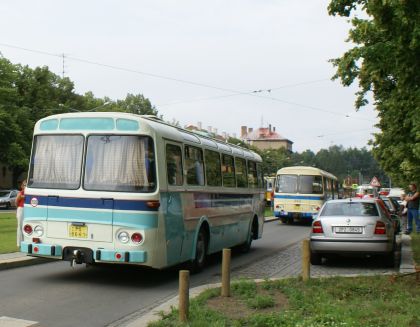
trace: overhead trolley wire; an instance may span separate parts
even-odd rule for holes
[[[332,114],[338,116],[367,121],[374,122],[374,121],[360,117],[355,117],[329,110],[317,107],[284,100],[271,96],[260,94],[263,93],[270,93],[275,90],[288,87],[297,86],[323,81],[328,79],[323,79],[314,81],[310,81],[287,85],[279,87],[267,89],[262,89],[250,91],[240,91],[232,89],[220,87],[203,83],[176,78],[132,69],[108,64],[101,63],[90,60],[70,56],[66,56],[66,59],[110,69],[133,73],[150,77],[157,78],[180,83],[227,92],[230,92],[230,94],[211,97],[198,99],[175,102],[161,105],[164,106],[185,103],[199,101],[203,101],[230,97],[242,95],[246,95],[266,99],[307,109]],[[63,54],[57,54],[49,52],[38,50],[2,43],[0,43],[0,46],[2,46],[16,49],[40,54],[50,56],[61,58]]]

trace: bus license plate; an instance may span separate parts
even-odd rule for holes
[[[87,238],[88,236],[88,230],[87,226],[70,225],[69,233],[69,237],[74,238]]]
[[[356,234],[360,234],[363,232],[363,228],[358,226],[342,226],[338,227],[335,227],[335,232],[338,233],[345,233]]]

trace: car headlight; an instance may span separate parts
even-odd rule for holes
[[[118,240],[122,243],[128,243],[130,239],[130,237],[128,233],[124,231],[123,231],[118,234]]]
[[[40,237],[43,235],[44,231],[43,227],[39,225],[38,225],[33,229],[33,233],[37,236]]]

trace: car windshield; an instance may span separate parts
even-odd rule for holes
[[[37,135],[34,140],[33,154],[32,155],[29,175],[28,186],[36,188],[65,189],[77,189],[80,184],[80,180],[82,164],[82,157],[84,140],[82,135]]]
[[[378,216],[379,214],[375,203],[359,202],[333,202],[329,203],[326,203],[320,215],[321,216]]]
[[[0,197],[5,197],[9,195],[11,193],[8,191],[0,191]]]

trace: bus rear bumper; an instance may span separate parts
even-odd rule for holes
[[[274,211],[274,215],[279,218],[295,219],[304,220],[312,220],[313,218],[313,213],[303,212],[296,213],[294,212],[276,211]]]
[[[133,251],[101,249],[97,249],[93,250],[88,248],[78,247],[63,247],[59,245],[55,245],[40,243],[21,242],[21,252],[25,253],[32,256],[38,256],[69,261],[76,259],[76,263],[93,263],[97,262],[110,263],[145,263],[147,259],[147,251]]]

